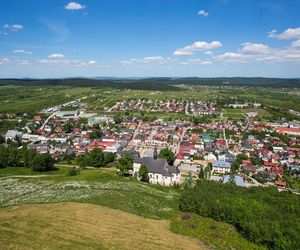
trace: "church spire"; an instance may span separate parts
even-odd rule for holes
[[[153,158],[156,160],[158,157],[157,147],[155,145],[154,153],[153,154]]]

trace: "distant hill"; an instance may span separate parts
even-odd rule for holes
[[[251,78],[243,77],[233,77],[211,78],[200,78],[196,77],[178,78],[165,77],[153,78],[102,78],[79,78],[57,79],[0,79],[0,85],[41,86],[63,86],[86,87],[109,87],[126,89],[149,90],[180,90],[179,85],[188,85],[195,86],[193,85],[226,86],[242,86],[265,87],[273,87],[277,88],[288,87],[300,87],[300,79],[269,78],[255,77]]]

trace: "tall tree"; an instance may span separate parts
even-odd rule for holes
[[[148,172],[147,166],[144,164],[142,164],[139,170],[138,174],[141,180],[141,181],[146,182],[148,182],[149,181]]]

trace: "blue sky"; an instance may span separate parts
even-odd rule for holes
[[[300,77],[300,0],[103,0],[84,0],[80,1],[48,0],[39,1],[35,0],[10,0],[2,1],[0,11],[0,77],[26,77],[51,78],[81,76],[87,77],[104,76],[135,77],[164,76],[195,76],[204,77],[239,76]]]

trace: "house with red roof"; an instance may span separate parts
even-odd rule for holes
[[[270,162],[264,161],[263,165],[264,163],[264,166],[269,167],[273,167],[271,168],[276,167],[277,167],[277,164],[276,164],[272,162]]]
[[[295,136],[300,136],[300,128],[290,128],[280,127],[276,129],[277,132],[281,134],[285,134]]]
[[[286,186],[286,182],[282,181],[276,181],[273,183],[277,186],[281,187],[285,187]]]
[[[278,167],[272,167],[271,169],[271,173],[278,175],[283,175],[284,174],[284,170],[282,168]]]

